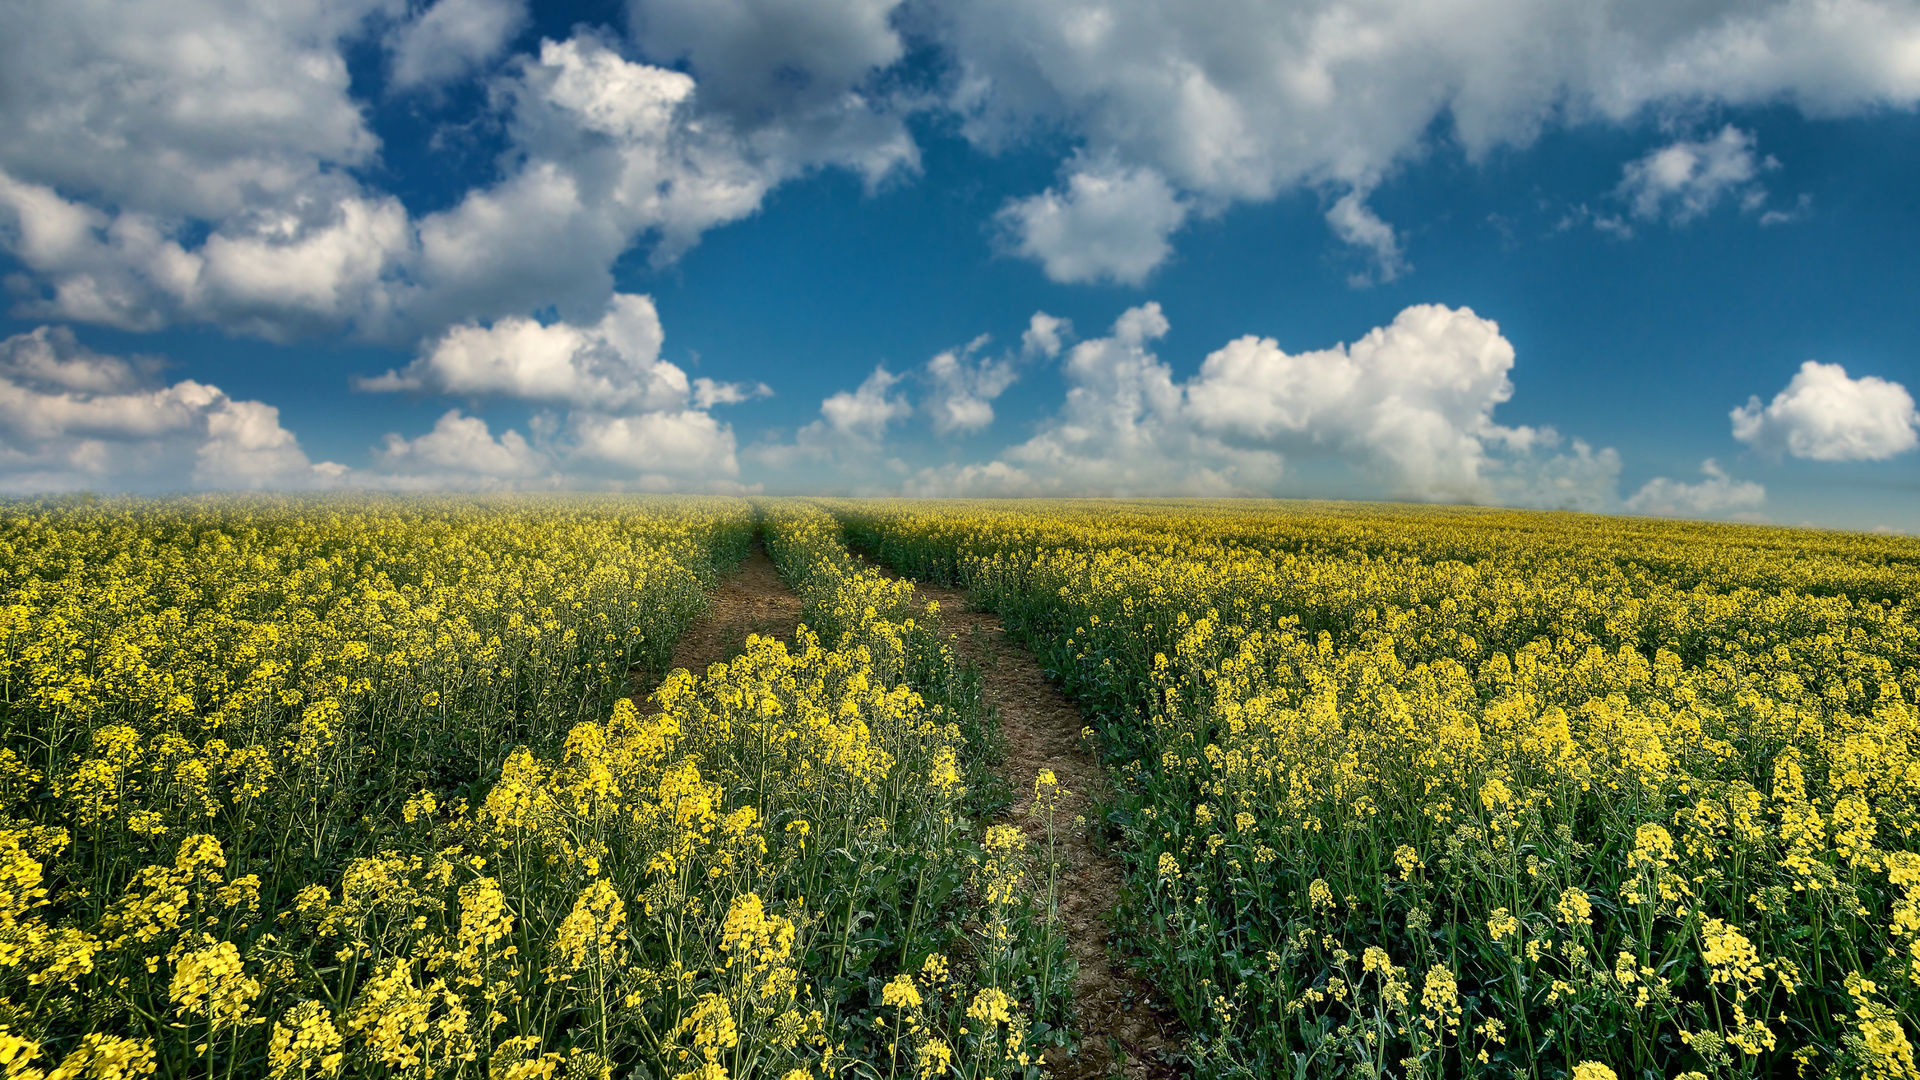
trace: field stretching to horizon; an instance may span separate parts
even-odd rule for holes
[[[1920,541],[1893,537],[1467,508],[1253,501],[932,501],[551,495],[22,501],[0,504],[0,1062],[8,1079],[442,1077],[692,1080],[1037,1077],[1103,1033],[1078,1022],[1054,839],[1082,831],[1124,869],[1113,939],[1170,1008],[1182,1074],[1227,1077],[1920,1077]],[[1055,777],[1004,774],[999,716],[915,580],[965,589],[1078,705],[1109,780],[1087,815],[1055,822]],[[800,599],[802,626],[787,639],[750,635],[705,671],[669,670],[673,647],[757,543]],[[1009,823],[1010,790],[1045,826]]]

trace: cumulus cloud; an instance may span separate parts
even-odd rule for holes
[[[1407,271],[1406,232],[1370,209],[1365,196],[1445,138],[1474,156],[1531,142],[1544,127],[1633,120],[1647,110],[1784,103],[1824,117],[1920,102],[1920,11],[1902,0],[1786,0],[1667,6],[1653,19],[1642,0],[1473,0],[1445,6],[1401,0],[1359,6],[1335,0],[1259,8],[1213,0],[936,0],[907,6],[894,0],[631,0],[629,41],[590,28],[505,58],[524,16],[521,0],[440,0],[404,18],[397,0],[298,0],[247,7],[201,0],[94,5],[25,0],[0,8],[0,244],[24,265],[14,297],[20,313],[140,329],[193,321],[278,340],[343,330],[405,346],[457,324],[554,309],[571,322],[595,317],[613,291],[613,262],[637,246],[665,265],[714,229],[756,213],[773,187],[821,167],[855,170],[870,186],[918,167],[909,118],[939,111],[986,150],[1054,136],[1075,147],[1055,184],[1000,208],[1007,247],[1060,281],[1140,283],[1168,259],[1187,220],[1307,187],[1330,198],[1329,230],[1369,259],[1368,281]],[[395,87],[425,86],[492,70],[479,123],[505,136],[497,172],[435,212],[415,216],[377,182],[386,166],[345,58],[377,37],[390,54]],[[1620,193],[1643,217],[1682,220],[1731,198],[1750,203],[1765,165],[1750,133],[1732,126],[1701,142],[1682,140],[1628,166]],[[912,57],[930,57],[943,76],[929,83]]]
[[[903,378],[890,372],[883,366],[877,366],[854,391],[840,391],[825,399],[820,406],[820,418],[803,431],[811,430],[823,435],[870,444],[879,442],[891,424],[912,415],[913,407],[904,394],[896,394],[893,389]]]
[[[1464,309],[1417,305],[1354,344],[1290,356],[1272,339],[1243,336],[1209,355],[1192,378],[1181,382],[1150,347],[1170,329],[1161,307],[1150,302],[1123,313],[1107,336],[1082,342],[1068,352],[1061,368],[1069,388],[1061,409],[1031,438],[987,463],[923,470],[909,487],[918,493],[1194,495],[1276,492],[1293,458],[1345,463],[1392,497],[1596,509],[1617,505],[1618,456],[1575,439],[1568,448],[1554,430],[1497,425],[1492,411],[1510,397],[1514,351],[1494,323]]]
[[[422,391],[475,398],[496,397],[615,413],[682,408],[697,396],[700,408],[745,400],[752,390],[702,379],[698,394],[681,368],[658,357],[665,336],[653,301],[644,295],[616,294],[599,322],[581,327],[562,321],[544,325],[530,318],[505,317],[484,328],[476,323],[458,325],[427,345],[408,367],[356,381],[356,388],[367,391]]]
[[[145,330],[182,322],[206,322],[275,340],[348,330],[371,339],[406,345],[461,321],[491,319],[554,307],[575,320],[600,308],[612,292],[611,264],[634,245],[648,244],[656,266],[674,261],[710,229],[755,213],[768,190],[789,177],[823,166],[853,167],[872,183],[918,159],[901,120],[842,94],[833,120],[816,111],[736,117],[706,106],[690,75],[627,59],[618,46],[587,30],[513,60],[487,99],[509,143],[499,177],[463,193],[450,207],[416,218],[395,198],[354,179],[378,164],[379,145],[352,94],[343,53],[386,6],[296,3],[248,12],[135,2],[109,17],[83,5],[17,4],[0,16],[0,243],[29,271],[12,281],[17,313]],[[523,19],[513,0],[442,0],[390,35],[398,87],[455,77],[494,57]]]
[[[374,455],[373,468],[334,477],[331,486],[409,491],[458,490],[505,490],[518,488],[559,486],[562,482],[551,456],[535,448],[517,431],[507,430],[496,438],[485,421],[453,409],[442,415],[431,431],[410,440],[391,433]]]
[[[1010,202],[997,214],[1012,252],[1039,261],[1049,279],[1063,283],[1114,282],[1137,286],[1171,254],[1170,235],[1184,223],[1190,209],[1159,173],[1150,169],[1117,167],[1110,164],[1074,168],[1061,187]]]
[[[350,76],[340,48],[386,0],[296,0],[264,5],[234,5],[213,0],[135,0],[108,6],[23,0],[0,13],[0,169],[23,182],[86,193],[92,200],[153,215],[220,220],[306,190],[330,168],[360,166],[374,160],[380,145],[350,93]]]
[[[1065,341],[1072,336],[1072,320],[1052,316],[1044,312],[1036,312],[1030,319],[1028,328],[1022,334],[1022,355],[1028,358],[1041,357],[1052,359],[1058,356]]]
[[[994,418],[992,402],[1016,381],[1018,374],[1012,357],[985,357],[978,355],[990,339],[982,335],[963,348],[944,351],[931,359],[925,367],[925,375],[930,389],[923,406],[930,417],[936,435],[946,435],[976,431],[989,427]],[[1027,334],[1032,335],[1037,327],[1057,333],[1054,321],[1042,313],[1035,316]],[[1037,347],[1045,349],[1045,341],[1039,341]],[[1056,336],[1052,341],[1057,352],[1058,342]]]
[[[486,421],[453,408],[441,416],[430,431],[410,439],[393,432],[373,451],[368,468],[335,468],[319,484],[335,490],[438,491],[592,490],[742,494],[757,490],[740,483],[732,433],[706,413],[684,410],[621,416],[574,412],[564,416],[536,415],[530,437],[508,427],[496,436]]]
[[[1663,477],[1653,478],[1626,501],[1626,509],[1636,513],[1669,516],[1753,516],[1765,502],[1765,488],[1756,482],[1734,480],[1710,457],[1700,466],[1704,479],[1697,483],[1689,484]]]
[[[1428,150],[1438,130],[1476,159],[1499,146],[1526,146],[1547,126],[1629,121],[1650,107],[1792,103],[1810,115],[1842,115],[1887,105],[1910,106],[1920,97],[1920,10],[1898,0],[1771,0],[1650,7],[1636,0],[1524,0],[1441,5],[1405,0],[1359,5],[1333,0],[1262,7],[1214,0],[971,0],[944,4],[931,24],[957,68],[947,100],[971,138],[989,148],[1012,144],[1036,132],[1067,129],[1090,158],[1157,173],[1177,196],[1209,204],[1264,201],[1301,186],[1336,191],[1367,187]],[[1068,262],[1068,253],[1050,248],[1033,255]],[[1366,251],[1379,230],[1357,232]]]
[[[525,0],[439,0],[389,31],[385,42],[392,59],[391,79],[394,86],[401,89],[447,83],[464,76],[499,58],[527,22],[528,16]]]
[[[310,463],[293,434],[280,425],[278,408],[260,402],[232,399],[217,387],[190,380],[167,384],[158,379],[159,364],[101,355],[83,347],[66,327],[44,327],[0,341],[0,491],[35,492],[88,488],[112,490],[249,489],[314,486],[339,470],[339,465]]]
[[[458,397],[504,399],[567,409],[564,416],[546,416],[534,450],[518,433],[507,431],[490,450],[484,443],[492,438],[482,420],[450,411],[431,434],[409,441],[393,435],[382,458],[388,472],[407,473],[410,463],[428,462],[428,477],[446,474],[440,447],[473,444],[467,467],[502,484],[582,482],[594,487],[610,483],[643,490],[735,490],[739,472],[735,436],[709,409],[770,393],[764,385],[743,386],[704,378],[690,381],[681,368],[659,357],[665,335],[652,300],[644,295],[616,294],[597,323],[582,325],[509,317],[485,326],[463,323],[428,343],[409,366],[355,382],[362,391],[427,393]]]
[[[1634,216],[1647,220],[1666,219],[1677,225],[1710,212],[1725,196],[1738,196],[1744,209],[1755,210],[1765,203],[1766,193],[1755,181],[1761,171],[1779,165],[1773,158],[1757,159],[1754,152],[1755,136],[1730,124],[1714,137],[1701,141],[1679,140],[1626,165],[1616,194],[1630,203]]]
[[[1795,457],[1823,461],[1883,460],[1920,446],[1920,414],[1910,393],[1900,384],[1874,376],[1850,378],[1842,365],[1805,361],[1789,384],[1764,406],[1757,395],[1730,413],[1734,438],[1776,459],[1784,452]]]

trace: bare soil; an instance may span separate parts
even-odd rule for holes
[[[711,594],[709,612],[689,627],[676,644],[667,671],[682,668],[703,675],[713,663],[725,663],[744,652],[744,642],[751,633],[791,643],[800,620],[802,601],[783,580],[757,537],[746,560]],[[642,712],[658,711],[648,698],[664,679],[662,675],[636,669],[629,691]]]
[[[1005,820],[1021,825],[1035,843],[1045,842],[1045,821],[1028,813],[1034,801],[1034,779],[1040,769],[1050,769],[1065,792],[1054,816],[1061,860],[1061,916],[1078,969],[1074,991],[1075,1029],[1082,1039],[1075,1055],[1058,1050],[1048,1052],[1048,1068],[1058,1080],[1142,1080],[1182,1076],[1172,1062],[1181,1042],[1177,1022],[1145,981],[1115,956],[1113,918],[1123,879],[1118,861],[1100,853],[1091,842],[1091,829],[1073,827],[1075,815],[1086,815],[1095,796],[1106,794],[1107,776],[1082,734],[1086,721],[1076,706],[1047,678],[1031,653],[1007,641],[998,616],[972,608],[963,592],[916,581],[916,602],[938,601],[942,623],[963,658],[980,666],[985,701],[998,710],[1004,753],[1002,770],[1014,796]]]

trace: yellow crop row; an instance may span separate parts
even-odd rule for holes
[[[947,648],[911,615],[904,590],[850,560],[829,517],[807,507],[734,501],[566,498],[431,501],[215,500],[8,508],[0,513],[0,657],[5,693],[0,785],[0,1071],[22,1079],[165,1076],[782,1077],[1033,1073],[1042,1036],[1026,960],[1034,905],[1008,884],[1024,872],[1025,844],[972,836],[968,784],[979,711]],[[792,646],[757,637],[729,664],[671,673],[648,702],[625,699],[630,667],[657,664],[763,517],[770,542],[823,633],[802,628]]]
[[[1172,995],[1191,1031],[1194,1062],[1207,1075],[1626,1077],[1913,1075],[1920,972],[1920,543],[1893,538],[1479,510],[1258,503],[1026,503],[831,503],[854,544],[906,572],[960,581],[1017,630],[1096,716],[1125,797],[1115,813],[1132,870],[1128,914],[1147,928],[1142,961]]]

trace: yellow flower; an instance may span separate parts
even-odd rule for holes
[[[273,1025],[268,1050],[268,1067],[274,1080],[292,1077],[329,1077],[339,1073],[344,1057],[341,1048],[343,1040],[331,1013],[318,1001],[306,1001],[293,1006]]]
[[[1505,908],[1495,908],[1486,924],[1490,938],[1497,943],[1520,932],[1520,921]]]
[[[218,941],[181,956],[169,985],[169,996],[175,1008],[186,1020],[206,1020],[216,1032],[244,1021],[249,1015],[251,1001],[260,995],[262,988],[257,981],[245,975],[239,951],[232,942]]]

